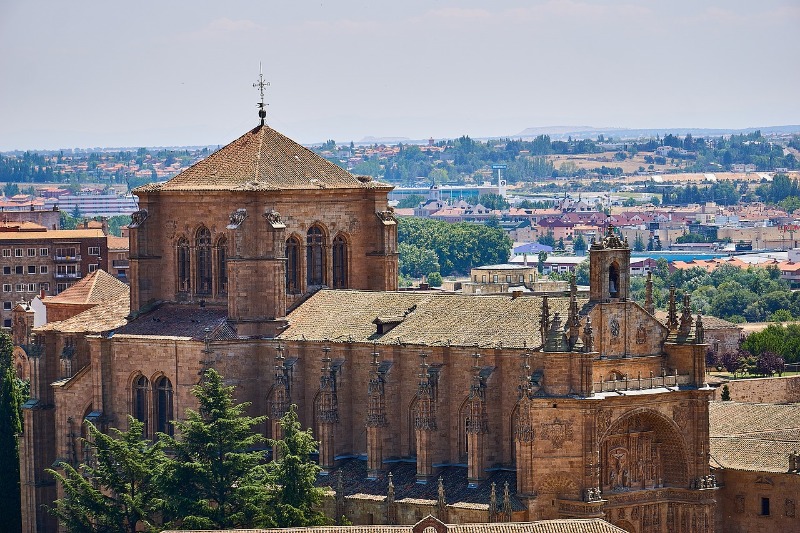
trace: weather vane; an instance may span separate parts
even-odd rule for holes
[[[260,101],[257,105],[258,109],[259,109],[258,113],[262,127],[265,123],[266,111],[265,107],[267,105],[264,100],[265,92],[266,87],[270,86],[270,83],[264,81],[262,65],[260,61],[259,66],[260,73],[259,74],[259,80],[255,83],[253,83],[253,87],[259,89],[260,93]]]

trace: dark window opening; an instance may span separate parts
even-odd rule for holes
[[[766,497],[762,497],[761,500],[761,515],[764,516],[769,516],[770,514],[770,499]]]
[[[225,237],[219,239],[217,246],[217,263],[218,261],[217,270],[217,292],[220,294],[227,294],[227,285],[228,281],[227,276],[227,241]]]
[[[325,270],[324,257],[324,237],[321,229],[315,226],[309,229],[307,236],[307,283],[309,286],[324,285],[324,274]]]
[[[197,232],[196,238],[197,260],[197,275],[196,290],[197,294],[211,294],[212,284],[211,244],[211,236],[209,228],[201,227]]]
[[[287,293],[295,294],[300,292],[299,282],[300,270],[299,259],[300,261],[300,242],[295,238],[289,238],[286,243],[286,254],[287,258],[286,273],[286,287]]]
[[[145,437],[148,435],[147,426],[147,400],[148,380],[143,376],[139,376],[134,383],[133,416],[135,418],[144,424],[143,432]]]
[[[173,391],[171,383],[169,379],[165,377],[161,377],[156,383],[156,431],[170,435],[173,435],[173,427],[172,423],[173,417]]]
[[[178,290],[181,292],[188,292],[190,288],[190,259],[189,244],[186,239],[181,239],[178,244],[178,279],[179,285]]]
[[[348,264],[347,259],[347,244],[344,238],[340,235],[334,239],[333,246],[333,288],[347,288],[347,268]]]
[[[619,288],[620,278],[619,267],[616,262],[615,262],[610,265],[609,270],[609,290],[610,296],[614,298],[619,297]]]

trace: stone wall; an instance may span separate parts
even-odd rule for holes
[[[735,380],[727,382],[731,401],[751,403],[793,403],[800,402],[800,375],[791,376]],[[714,391],[713,400],[721,400],[722,385]]]
[[[800,530],[800,509],[796,509],[800,501],[800,474],[755,472],[728,470],[721,470],[715,473],[722,488],[717,493],[716,531],[727,533],[744,533],[760,531],[790,532]],[[768,515],[761,513],[766,511],[764,499],[768,500]]]

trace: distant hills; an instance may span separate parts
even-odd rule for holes
[[[627,139],[650,138],[669,134],[683,136],[690,133],[693,137],[716,137],[737,134],[745,134],[760,130],[763,135],[776,134],[789,134],[800,133],[800,125],[785,125],[783,126],[775,126],[755,127],[739,129],[689,128],[652,128],[640,129],[618,128],[611,127],[603,128],[584,126],[551,126],[527,128],[519,133],[509,136],[515,138],[534,138],[540,135],[548,135],[553,139],[566,139],[570,136],[574,138],[595,138],[601,135],[618,139]]]

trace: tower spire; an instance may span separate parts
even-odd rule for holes
[[[270,86],[270,82],[264,81],[262,65],[260,61],[259,66],[260,72],[258,82],[253,83],[253,87],[259,89],[260,95],[260,101],[257,105],[259,110],[258,115],[260,119],[260,123],[262,126],[265,125],[266,112],[266,105],[264,97],[265,95],[265,88]]]

